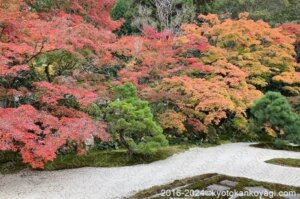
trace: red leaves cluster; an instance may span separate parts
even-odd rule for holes
[[[287,23],[282,25],[278,28],[281,29],[283,33],[287,33],[287,34],[296,36],[297,40],[296,42],[299,44],[300,44],[300,24],[291,24]]]
[[[96,103],[98,99],[98,95],[90,91],[80,87],[72,87],[70,88],[66,86],[62,85],[56,85],[46,82],[38,82],[34,84],[38,92],[40,92],[40,96],[39,101],[45,104],[52,105],[57,105],[60,100],[64,99],[67,95],[75,97],[75,98],[80,104],[81,105],[86,107],[91,103]]]
[[[201,122],[197,119],[193,118],[189,118],[187,121],[188,124],[192,127],[194,132],[201,133],[207,133],[207,127]]]
[[[111,51],[120,56],[126,57],[130,60],[124,63],[124,60],[120,60],[125,67],[119,71],[120,80],[121,82],[132,81],[137,86],[141,88],[145,87],[148,84],[162,79],[166,77],[175,76],[189,69],[204,70],[202,71],[210,70],[210,68],[199,63],[199,60],[192,62],[190,58],[192,53],[194,51],[200,54],[208,49],[208,40],[200,35],[190,35],[187,33],[182,35],[176,36],[167,31],[163,32],[157,32],[152,28],[146,27],[143,32],[143,36],[139,37],[137,36],[125,36],[119,39],[115,44],[111,46]]]
[[[24,72],[31,72],[33,63],[38,56],[46,55],[54,51],[62,51],[70,54],[78,60],[89,58],[93,66],[100,67],[113,61],[110,53],[106,48],[117,39],[112,31],[119,27],[122,23],[110,19],[110,14],[114,1],[108,0],[90,0],[86,1],[80,0],[61,1],[57,0],[58,5],[64,5],[64,8],[54,8],[47,13],[34,12],[23,0],[0,0],[0,77],[5,83],[5,87],[1,85],[0,102],[5,102],[5,107],[11,107],[6,101],[12,102],[13,106],[17,106],[16,99],[25,95],[31,100],[36,100],[42,104],[41,110],[37,110],[28,104],[17,108],[0,108],[0,150],[13,150],[21,153],[24,161],[34,168],[42,168],[46,162],[55,159],[57,150],[69,141],[76,143],[80,153],[84,148],[83,142],[92,137],[98,137],[104,141],[108,139],[104,124],[99,121],[95,121],[82,111],[91,103],[96,103],[100,98],[92,91],[79,86],[75,83],[71,85],[67,84],[54,84],[46,82],[37,82],[27,88],[13,87],[12,83],[15,79],[23,76]],[[59,101],[67,96],[73,96],[81,107],[78,110],[59,105]],[[34,4],[35,0],[27,2]]]
[[[94,56],[95,64],[108,64],[111,60],[107,57],[111,57],[107,51],[105,46],[109,43],[115,40],[115,36],[111,31],[119,27],[122,23],[111,21],[109,13],[114,1],[97,1],[91,0],[87,1],[73,0],[70,3],[70,9],[75,9],[82,15],[69,14],[61,10],[53,13],[54,14],[46,17],[30,11],[23,1],[5,1],[1,0],[0,9],[0,76],[16,76],[25,69],[28,70],[26,66],[32,59],[41,54],[59,50],[64,50],[68,52],[75,53],[78,57],[84,58],[78,51],[81,49],[90,49]],[[96,24],[86,23],[83,18],[86,13]],[[92,8],[88,10],[83,9],[88,6]]]
[[[70,0],[69,3],[69,9],[72,10],[82,16],[87,16],[92,22],[95,26],[103,28],[103,29],[112,31],[118,29],[121,25],[121,23],[117,21],[113,21],[110,17],[110,12],[113,7],[115,3],[115,0],[96,0],[98,1],[92,0]],[[58,1],[64,2],[65,1],[59,0]]]
[[[0,76],[8,76],[13,77],[17,76],[18,73],[26,71],[29,71],[30,69],[28,65],[17,65],[10,68],[8,66],[4,65],[0,65]]]
[[[158,32],[153,28],[149,26],[145,26],[147,27],[144,27],[143,31],[143,35],[145,38],[159,40],[165,40],[172,36],[172,32],[167,30],[166,30],[162,32]]]
[[[5,108],[7,109],[0,108],[0,150],[6,151],[11,150],[20,152],[25,163],[29,163],[34,168],[43,168],[45,163],[55,159],[57,150],[69,141],[77,143],[78,146],[92,136],[98,137],[104,140],[108,140],[108,136],[105,131],[106,125],[100,122],[95,122],[88,117],[82,118],[65,118],[59,119],[50,115],[45,112],[40,112],[29,105],[25,105],[18,108]]]

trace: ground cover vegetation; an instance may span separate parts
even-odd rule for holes
[[[240,198],[252,199],[261,197],[268,198],[283,199],[289,197],[293,197],[293,195],[299,193],[299,188],[295,187],[266,182],[262,182],[249,179],[245,178],[236,177],[217,174],[207,174],[189,178],[181,179],[168,184],[153,187],[146,190],[141,191],[130,197],[127,199],[135,199],[150,198],[161,199],[173,197],[183,196],[187,196],[190,198],[201,198],[210,199],[220,197],[218,198],[225,199],[230,198],[230,195],[223,196],[220,194],[220,196],[213,195],[209,196],[209,190],[216,192],[214,193],[222,193],[222,187],[224,192],[235,192],[238,194],[245,194],[244,196],[240,196]],[[258,194],[260,193],[264,196],[247,196],[245,192],[250,188],[248,187],[254,187],[253,192],[256,192]],[[202,190],[204,194],[204,190],[208,191],[207,192],[207,196],[197,196]],[[272,193],[268,195],[267,194],[263,195],[264,191]],[[224,191],[224,186],[227,186],[227,190]],[[215,190],[211,188],[219,188],[219,190]],[[278,196],[281,191],[282,196]]]
[[[276,159],[272,159],[265,162],[268,163],[278,165],[292,167],[300,167],[300,161],[299,159],[283,158],[280,158]]]

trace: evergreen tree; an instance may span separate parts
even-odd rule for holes
[[[294,143],[300,143],[300,117],[294,113],[291,107],[286,98],[279,93],[275,92],[268,92],[264,97],[257,101],[251,110],[254,118],[254,124],[261,129],[262,129],[270,135],[282,139],[287,140]]]
[[[130,82],[125,84],[114,88],[118,96],[118,97],[115,101],[111,102],[106,110],[106,118],[110,125],[111,132],[116,135],[120,143],[128,149],[128,152],[131,156],[133,153],[142,154],[150,154],[154,153],[162,146],[168,145],[168,142],[163,134],[162,128],[155,122],[148,103],[147,101],[144,101],[138,98],[136,89]]]

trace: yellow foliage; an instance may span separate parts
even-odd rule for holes
[[[225,74],[230,73],[234,77],[227,77],[220,79],[222,75],[208,80],[202,79],[195,79],[188,77],[181,77],[165,78],[158,89],[163,92],[174,93],[168,95],[171,101],[178,105],[184,113],[192,114],[194,117],[203,121],[205,125],[214,124],[219,124],[221,120],[227,118],[227,112],[232,112],[240,115],[244,114],[246,109],[251,106],[253,102],[261,97],[262,93],[249,85],[248,86],[244,80],[243,73],[240,74],[239,70],[236,68],[229,68],[236,66],[228,65],[221,66],[215,66],[216,74],[221,73]],[[204,114],[204,117],[199,118],[191,112],[197,113],[196,112]],[[222,61],[217,63],[222,65]],[[230,84],[237,85],[235,86],[230,86]],[[191,110],[188,113],[187,110]]]
[[[274,77],[273,78],[274,81],[290,85],[296,84],[300,84],[300,72],[284,72],[279,75]]]
[[[282,29],[278,28],[272,28],[266,23],[262,21],[247,20],[248,13],[240,13],[240,20],[234,20],[228,19],[222,22],[218,20],[216,15],[200,16],[200,17],[208,22],[199,28],[193,28],[195,29],[210,40],[210,42],[215,47],[209,47],[208,49],[203,55],[201,59],[204,64],[211,64],[220,59],[225,60],[237,66],[245,72],[249,74],[247,81],[255,86],[266,87],[269,83],[267,77],[271,77],[280,76],[273,79],[288,84],[297,83],[298,75],[294,74],[297,67],[299,67],[296,62],[294,49],[295,37],[282,33]],[[289,76],[289,80],[283,80]],[[287,76],[286,73],[290,74]]]
[[[239,14],[239,19],[247,19],[249,17],[249,13],[248,12],[244,12]]]
[[[300,95],[300,87],[298,86],[292,86],[294,87],[288,86],[284,86],[283,89],[285,91],[292,95]]]
[[[182,133],[186,131],[186,129],[184,125],[186,118],[183,114],[175,112],[174,110],[167,110],[167,111],[159,115],[158,116],[160,125],[165,129],[177,129],[178,131],[178,132]]]
[[[277,137],[277,133],[270,127],[265,127],[266,133],[269,135],[273,137]]]
[[[49,76],[50,75],[54,75],[57,68],[57,66],[55,65],[48,65],[44,64],[40,66],[36,66],[35,64],[34,68],[37,73],[42,76],[45,76],[46,74],[46,67],[48,67]]]
[[[216,25],[220,23],[220,21],[217,15],[213,14],[210,14],[206,15],[202,15],[198,16],[199,19],[203,19],[209,23],[211,25]]]

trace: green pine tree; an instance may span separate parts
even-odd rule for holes
[[[252,106],[251,112],[254,118],[253,119],[255,126],[261,129],[268,130],[276,133],[277,138],[289,141],[295,143],[300,144],[300,117],[295,113],[293,111],[291,107],[286,98],[279,93],[275,92],[268,92],[264,97],[257,101],[253,107]]]
[[[106,110],[106,118],[110,125],[110,129],[113,134],[117,137],[122,145],[128,149],[128,153],[131,155],[135,153],[138,154],[152,154],[156,152],[160,147],[168,145],[168,142],[163,134],[162,128],[154,121],[153,115],[150,109],[148,102],[142,100],[138,98],[136,89],[130,82],[125,84],[114,88],[118,95],[118,97],[115,101],[111,102]]]

